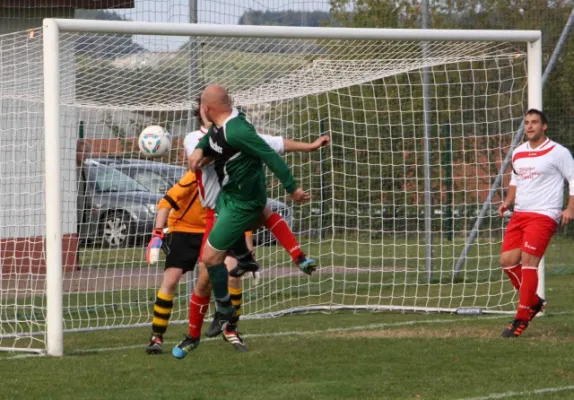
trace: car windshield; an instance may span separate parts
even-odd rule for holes
[[[186,168],[177,166],[174,166],[168,170],[168,179],[174,184],[176,183],[186,174],[187,170]]]
[[[95,190],[98,192],[131,192],[138,191],[147,192],[148,190],[133,179],[118,170],[114,168],[103,165],[90,166],[90,178],[95,184]]]

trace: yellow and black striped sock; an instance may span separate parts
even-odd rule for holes
[[[154,308],[152,324],[152,331],[154,335],[162,336],[166,332],[173,307],[174,294],[166,294],[159,290],[157,294],[156,300],[154,304]]]
[[[229,287],[228,289],[229,291],[231,303],[235,309],[236,315],[233,320],[230,321],[230,324],[235,326],[238,322],[241,314],[242,296],[242,290],[243,289],[239,288],[238,289]]]

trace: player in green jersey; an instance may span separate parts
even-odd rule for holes
[[[238,110],[234,109],[226,89],[218,85],[209,85],[202,94],[201,101],[202,112],[213,125],[199,143],[189,159],[192,171],[198,169],[206,157],[213,159],[221,187],[221,191],[216,204],[217,219],[203,250],[203,260],[207,268],[212,285],[219,319],[222,329],[233,316],[234,310],[229,297],[227,270],[223,262],[227,251],[232,250],[240,262],[248,262],[252,256],[245,243],[244,232],[261,224],[261,216],[267,200],[267,184],[262,162],[276,175],[292,198],[299,203],[309,200],[310,194],[297,187],[295,180],[289,168],[284,161],[256,132],[254,128]]]

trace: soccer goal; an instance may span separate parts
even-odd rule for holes
[[[350,310],[365,311],[387,310],[445,312],[471,307],[487,312],[507,312],[514,309],[515,293],[503,277],[497,262],[505,221],[491,214],[478,215],[503,164],[527,107],[542,108],[540,31],[481,31],[268,27],[62,20],[45,20],[43,29],[0,36],[0,259],[1,265],[0,348],[63,355],[63,332],[149,325],[156,291],[161,281],[163,266],[146,266],[144,252],[157,201],[170,182],[186,170],[181,141],[186,133],[198,127],[191,110],[205,83],[220,83],[229,89],[235,105],[242,109],[260,132],[308,142],[329,133],[332,144],[319,152],[286,155],[299,184],[313,194],[310,204],[293,207],[274,178],[269,175],[269,195],[273,208],[287,220],[308,254],[319,259],[320,269],[312,278],[301,274],[281,247],[266,232],[256,232],[257,256],[263,267],[261,281],[244,280],[244,318],[263,318],[298,312]],[[151,163],[137,152],[137,135],[150,124],[165,126],[173,134],[171,154]],[[180,285],[171,322],[185,322],[191,281]],[[483,221],[471,249],[466,241],[478,217]],[[174,47],[175,37],[189,37],[187,44]]]

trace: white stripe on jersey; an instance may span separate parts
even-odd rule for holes
[[[542,214],[558,220],[562,211],[564,186],[565,178],[569,183],[570,195],[574,196],[574,160],[569,150],[548,138],[543,144],[535,149],[531,148],[528,142],[522,144],[513,151],[512,160],[513,173],[510,184],[517,187],[514,211],[521,212],[532,212]]]
[[[213,164],[211,164],[201,168],[201,174],[198,174],[198,178],[200,182],[200,188],[204,188],[200,192],[200,199],[202,206],[206,208],[215,209],[216,201],[221,189],[218,177]],[[188,157],[192,154],[200,140],[207,131],[203,127],[202,129],[187,134],[184,140],[184,146],[187,157]],[[284,142],[282,137],[261,134],[258,136],[262,137],[271,148],[280,154],[284,154]]]

